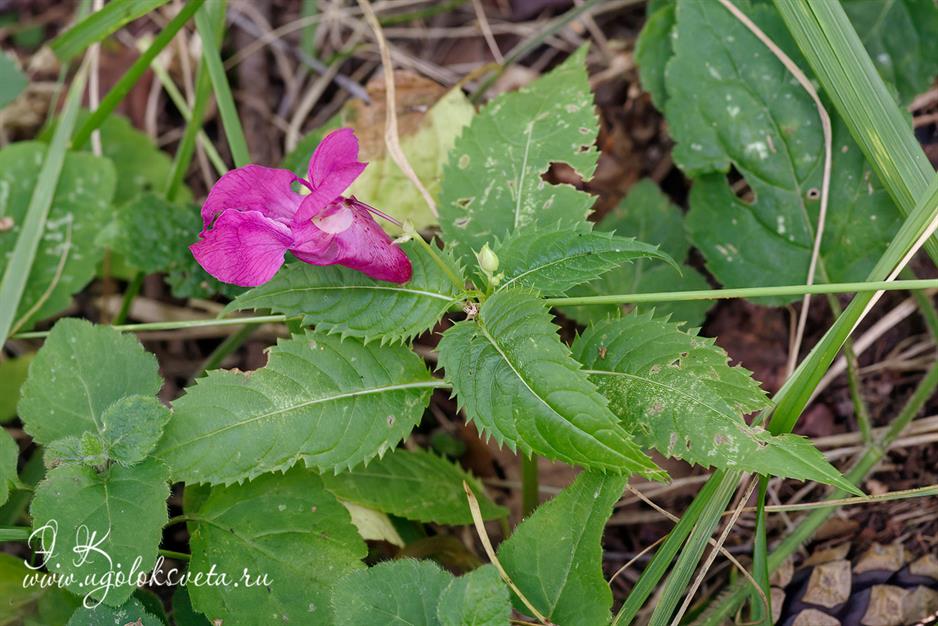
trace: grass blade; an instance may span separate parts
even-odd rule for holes
[[[54,39],[50,44],[51,49],[62,62],[67,62],[93,44],[100,41],[130,22],[165,4],[169,0],[112,0],[100,10],[90,15],[65,32]]]

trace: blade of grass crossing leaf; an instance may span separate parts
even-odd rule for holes
[[[100,127],[105,120],[116,108],[140,79],[160,52],[165,48],[183,26],[206,0],[192,0],[184,5],[182,9],[159,33],[154,39],[152,43],[140,56],[101,101],[98,107],[75,134],[73,141],[73,149],[80,149],[89,139],[93,131]]]
[[[101,9],[78,23],[56,38],[50,43],[50,47],[59,59],[64,62],[70,60],[91,45],[103,39],[132,21],[165,4],[169,0],[112,0]]]
[[[74,78],[67,97],[63,111],[48,148],[27,210],[27,214],[11,257],[0,282],[0,344],[6,341],[12,327],[20,301],[44,231],[48,214],[63,166],[70,136],[75,126],[88,71],[87,64],[83,64]]]
[[[766,531],[766,524],[765,501],[768,482],[768,477],[759,477],[758,508],[756,514],[756,520],[755,543],[753,553],[753,574],[770,605],[766,608],[757,594],[753,591],[751,604],[752,608],[752,621],[767,626],[771,626],[772,611],[771,606],[771,592],[769,580],[769,571],[767,562],[768,554]]]
[[[211,81],[225,132],[235,165],[241,167],[251,163],[244,134],[219,52],[219,45],[223,28],[223,20],[214,19],[216,14],[224,14],[226,2],[218,0],[207,5],[196,13],[196,25],[203,42],[203,59]]]
[[[194,87],[194,99],[189,119],[174,157],[173,164],[166,190],[166,198],[171,201],[176,197],[182,184],[194,154],[196,138],[202,127],[205,112],[211,90],[211,84],[204,60],[199,66]]]

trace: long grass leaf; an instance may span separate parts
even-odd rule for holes
[[[165,4],[169,0],[112,0],[99,11],[93,13],[57,37],[50,44],[50,48],[62,62],[69,61],[91,45],[100,41],[132,21]]]

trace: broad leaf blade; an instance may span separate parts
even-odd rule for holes
[[[603,232],[595,232],[586,224],[577,226],[541,231],[519,231],[497,247],[501,271],[504,275],[499,285],[499,290],[514,287],[531,287],[546,296],[561,295],[577,285],[589,282],[597,277],[622,265],[645,258],[668,262],[677,273],[677,267],[669,256],[659,251],[657,246]]]
[[[650,6],[646,21],[636,41],[635,52],[635,60],[638,66],[642,87],[649,93],[654,104],[660,109],[664,108],[667,97],[665,78],[666,66],[673,54],[673,46],[671,40],[675,19],[675,10],[673,2],[669,2],[653,11]]]
[[[453,576],[431,561],[418,561],[410,559],[383,562],[368,569],[352,573],[340,580],[334,588],[332,602],[335,612],[336,626],[360,626],[364,624],[380,624],[390,626],[440,626],[437,610],[439,599],[445,588],[453,580]]]
[[[462,485],[464,481],[470,485],[479,501],[482,514],[486,520],[506,516],[507,510],[493,503],[477,480],[459,466],[434,454],[420,450],[411,451],[398,449],[362,467],[336,475],[322,475],[326,487],[340,498],[414,521],[444,524],[472,524],[472,518]]]
[[[318,476],[303,468],[295,468],[283,475],[268,474],[242,485],[215,487],[193,516],[194,528],[190,541],[192,550],[191,571],[204,572],[213,567],[234,581],[242,581],[239,586],[190,586],[192,605],[211,620],[227,620],[234,616],[242,623],[332,623],[329,600],[332,586],[337,579],[359,567],[368,550],[351,522],[348,512],[323,486]],[[252,580],[266,574],[269,582],[250,586],[245,584],[241,574],[246,567]]]
[[[8,498],[11,484],[17,479],[17,463],[19,455],[19,448],[16,442],[4,428],[0,434],[0,505],[4,504]]]
[[[536,224],[545,226],[578,224],[584,220],[593,203],[593,197],[567,185],[550,185],[541,178],[553,162],[566,162],[587,180],[592,176],[598,157],[594,144],[598,126],[585,67],[586,48],[584,46],[551,72],[520,91],[503,95],[489,103],[463,131],[450,153],[450,160],[445,169],[440,198],[440,222],[447,245],[457,250],[460,257],[467,264],[473,261],[472,252],[521,228]]]
[[[4,53],[0,52],[0,108],[4,107],[15,99],[26,87],[28,83],[28,79],[19,68],[16,63],[11,57]]]
[[[599,388],[610,400],[610,406],[640,445],[654,448],[664,455],[704,466],[748,471],[767,475],[812,480],[844,487],[848,484],[807,439],[790,434],[774,436],[764,430],[748,427],[742,415],[765,408],[770,404],[750,373],[740,367],[729,367],[727,355],[713,341],[682,330],[675,324],[647,315],[632,315],[592,325],[574,342],[573,353],[591,373]]]
[[[11,358],[0,362],[0,423],[4,423],[13,419],[17,414],[17,405],[20,395],[20,389],[27,377],[29,367],[35,353],[27,353],[20,356]]]
[[[92,609],[79,607],[69,620],[66,626],[110,626],[130,624],[134,626],[164,626],[164,622],[160,619],[147,611],[143,604],[137,598],[130,598],[117,608],[102,604]]]
[[[154,396],[162,385],[155,356],[145,351],[135,336],[122,334],[108,326],[96,326],[84,320],[67,318],[57,322],[45,343],[33,360],[27,380],[23,386],[19,410],[25,429],[37,443],[47,444],[66,436],[79,436],[86,431],[99,432],[102,426],[102,415],[111,404],[129,395]]]
[[[87,575],[104,576],[119,569],[128,573],[137,559],[136,571],[147,572],[155,563],[163,526],[167,520],[166,499],[169,495],[168,476],[165,466],[155,461],[149,461],[127,469],[116,464],[100,475],[94,469],[78,465],[64,465],[50,470],[45,479],[37,485],[30,511],[35,529],[54,523],[58,530],[51,544],[52,533],[42,533],[44,550],[55,550],[45,560],[48,569],[64,577],[74,573],[74,581],[66,587],[74,593],[94,599],[102,599],[107,605],[118,606],[133,594],[135,581],[108,589],[91,589],[81,584]],[[94,553],[84,562],[74,556],[80,553],[79,544],[88,545],[93,533],[95,537],[93,543],[110,558]],[[88,533],[81,531],[84,526]]]
[[[126,397],[110,405],[101,416],[101,426],[100,434],[106,446],[108,458],[126,466],[134,465],[144,460],[154,448],[162,435],[163,429],[170,417],[170,412],[156,397],[135,395]]]
[[[228,308],[235,310],[252,309],[268,309],[291,316],[304,315],[304,324],[315,324],[319,331],[385,341],[406,341],[434,326],[448,309],[462,297],[450,279],[423,248],[414,241],[401,245],[413,265],[412,279],[403,285],[375,280],[359,272],[339,266],[318,267],[302,263],[289,264],[270,281],[239,296]],[[458,267],[442,250],[440,255],[456,275],[462,274]]]
[[[498,292],[484,303],[477,320],[458,323],[445,332],[439,346],[439,359],[462,407],[481,432],[525,454],[537,453],[549,458],[587,467],[626,473],[637,472],[649,475],[660,475],[660,471],[634,444],[607,407],[607,401],[600,395],[557,335],[557,331],[544,304],[531,291],[515,289]]]
[[[451,581],[441,595],[438,608],[438,616],[442,626],[508,626],[511,613],[511,600],[509,592],[494,566],[485,565]]]
[[[171,466],[174,479],[189,482],[228,483],[291,467],[299,460],[322,471],[344,471],[391,450],[419,422],[432,389],[438,386],[418,356],[403,346],[364,345],[361,341],[312,332],[279,342],[270,352],[267,366],[248,375],[224,370],[211,372],[174,403],[174,413],[156,453]]]
[[[603,574],[601,541],[604,527],[615,503],[622,494],[627,481],[625,477],[605,475],[598,472],[583,472],[566,488],[551,500],[543,504],[528,518],[517,527],[511,536],[499,546],[498,557],[510,578],[533,605],[553,622],[567,626],[592,626],[609,623],[612,594]],[[524,613],[524,606],[516,598],[515,606]]]

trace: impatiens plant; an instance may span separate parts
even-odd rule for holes
[[[689,258],[693,243],[715,279],[767,304],[787,303],[794,293],[764,286],[802,284],[810,262],[823,148],[810,100],[784,68],[717,0],[656,1],[637,51],[646,87],[666,116],[676,143],[675,161],[693,180],[688,218],[650,181],[642,181],[597,224],[590,220],[595,197],[586,190],[597,166],[597,120],[583,46],[544,76],[473,111],[459,91],[443,97],[459,110],[461,132],[412,134],[448,138],[420,172],[437,173],[426,212],[439,221],[422,230],[395,221],[394,189],[370,190],[390,204],[374,207],[347,191],[369,166],[359,160],[358,128],[342,127],[299,142],[310,156],[305,177],[294,173],[296,154],[281,169],[248,163],[218,51],[218,3],[188,4],[170,25],[177,29],[195,12],[206,55],[200,82],[216,94],[236,168],[219,175],[199,210],[179,184],[201,124],[190,120],[180,152],[190,151],[154,180],[124,175],[140,164],[64,149],[101,120],[78,114],[84,66],[46,145],[26,142],[0,150],[0,196],[16,226],[0,233],[0,266],[11,302],[0,303],[5,338],[64,311],[104,258],[126,264],[125,314],[144,274],[165,273],[176,296],[232,295],[219,319],[168,323],[172,329],[212,324],[283,324],[263,366],[249,372],[211,367],[177,394],[160,376],[160,362],[124,327],[65,317],[46,330],[18,336],[45,339],[35,355],[0,363],[0,389],[16,378],[16,409],[0,397],[0,421],[16,415],[41,454],[17,473],[18,447],[6,433],[0,434],[0,506],[5,532],[31,549],[30,560],[0,559],[0,585],[13,599],[0,607],[0,624],[22,621],[77,624],[268,624],[484,626],[530,623],[582,626],[629,623],[690,535],[651,622],[667,623],[710,536],[696,520],[717,523],[742,473],[815,482],[863,495],[808,439],[765,419],[792,396],[787,385],[775,400],[700,327],[709,307],[683,293],[708,289],[707,280]],[[885,279],[924,231],[924,208],[904,222],[888,187],[877,182],[849,120],[835,117],[831,222],[820,248],[821,282]],[[714,475],[614,618],[612,589],[603,568],[602,536],[617,501],[634,480],[669,481],[663,458],[700,466]],[[463,464],[459,445],[420,447],[414,431],[458,412],[484,441],[521,457],[525,518],[511,529],[508,511]],[[537,459],[574,466],[576,478],[538,507]],[[743,6],[805,67],[775,8],[756,2]],[[832,357],[865,311],[838,325],[820,344]],[[171,619],[141,587],[173,586]],[[889,78],[904,98],[921,87],[920,77],[900,70]],[[583,184],[555,183],[555,165],[564,164]],[[726,178],[732,168],[753,194],[739,197]],[[100,12],[75,26],[103,35]],[[65,35],[57,51],[66,58],[82,48]],[[452,526],[472,527],[482,546],[450,531]],[[35,483],[31,498],[13,501],[26,481]],[[7,278],[25,267],[29,282]],[[938,8],[921,14],[938,24]],[[394,185],[414,184],[395,172]]]

